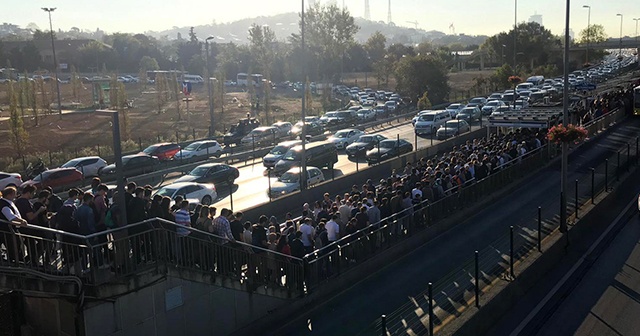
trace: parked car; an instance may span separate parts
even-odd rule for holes
[[[40,190],[48,186],[54,189],[58,189],[66,186],[77,185],[83,181],[83,174],[74,167],[70,167],[68,168],[58,168],[47,170],[36,176],[31,180],[22,183],[21,188],[27,185],[33,185],[39,190]]]
[[[103,159],[97,156],[92,156],[90,157],[86,157],[76,158],[69,161],[62,165],[61,168],[69,168],[73,167],[80,171],[85,177],[89,177],[98,176],[101,169],[107,166],[107,162]]]
[[[378,134],[368,134],[366,135],[361,135],[358,140],[351,144],[346,147],[345,151],[349,158],[354,157],[366,154],[367,151],[373,149],[380,142],[387,139],[385,136]]]
[[[456,116],[465,106],[464,104],[454,103],[456,104],[450,104],[446,109],[446,111],[450,113],[451,118],[455,118]]]
[[[149,146],[141,152],[150,156],[155,156],[158,160],[163,161],[171,160],[180,149],[180,145],[173,143],[160,143]]]
[[[221,145],[215,140],[204,140],[202,141],[197,141],[190,144],[184,148],[180,150],[175,154],[174,159],[178,160],[182,159],[187,160],[191,159],[206,158],[211,156],[220,157],[223,151]]]
[[[272,198],[279,197],[300,190],[300,182],[301,168],[292,168],[276,179],[278,181],[271,183],[270,196]],[[319,168],[310,166],[306,168],[307,170],[307,186],[312,186],[325,181],[324,176],[322,172]]]
[[[436,131],[436,135],[437,139],[441,140],[446,139],[450,137],[457,136],[463,133],[470,131],[470,127],[469,123],[465,120],[452,120],[448,121]]]
[[[209,205],[213,203],[213,201],[217,199],[217,193],[214,184],[204,184],[192,182],[177,182],[163,187],[156,192],[154,195],[167,196],[173,199],[178,196],[183,196],[183,198],[191,203]]]
[[[328,138],[327,140],[335,145],[337,149],[343,149],[357,140],[360,136],[366,134],[362,131],[357,129],[344,129],[338,131],[333,135]]]
[[[268,168],[275,167],[276,164],[282,157],[287,151],[294,147],[302,144],[302,140],[293,140],[289,141],[282,142],[276,145],[268,154],[263,157],[263,165]]]
[[[123,170],[124,177],[129,177],[152,172],[156,170],[160,163],[157,157],[151,156],[144,153],[140,153],[138,154],[122,156]],[[116,173],[116,169],[115,164],[111,164],[104,167],[99,173],[100,177],[114,177]]]
[[[12,173],[0,172],[0,190],[2,190],[7,187],[10,186],[17,187],[21,186],[23,182],[22,179],[21,175],[16,173]]]
[[[366,159],[369,164],[383,161],[393,157],[407,153],[413,151],[413,145],[406,140],[402,139],[388,139],[380,142],[380,145],[373,148],[366,153]]]
[[[239,177],[239,170],[236,168],[223,163],[207,163],[198,166],[191,170],[188,174],[179,178],[174,182],[189,182],[208,183],[212,183],[216,185],[232,183]]]
[[[456,119],[461,120],[466,120],[467,122],[471,122],[475,120],[479,120],[481,116],[481,112],[479,108],[476,106],[472,106],[474,107],[466,107],[460,111],[456,117]]]

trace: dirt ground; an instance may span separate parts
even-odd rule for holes
[[[127,133],[122,128],[123,150],[134,151],[160,141],[183,141],[207,136],[209,124],[209,112],[207,106],[207,92],[205,86],[194,86],[189,104],[189,117],[186,116],[186,102],[180,102],[180,119],[176,101],[166,103],[158,113],[157,98],[154,88],[136,84],[127,84],[127,98],[132,101],[133,107],[126,112],[128,120]],[[62,118],[55,111],[49,116],[42,110],[38,126],[27,107],[25,111],[24,125],[29,136],[25,162],[33,162],[39,157],[52,166],[58,165],[71,158],[83,155],[98,155],[106,156],[111,153],[112,136],[110,117],[88,113],[63,113]],[[215,106],[216,133],[221,134],[233,123],[250,112],[250,94],[238,88],[228,88],[224,96],[224,107],[214,96]],[[4,84],[0,90],[0,137],[7,140],[0,143],[0,170],[10,170],[19,171],[23,164],[14,152],[10,139],[10,129],[6,94],[9,88]],[[271,120],[296,122],[301,107],[301,93],[290,88],[286,89],[278,88],[271,92],[273,110]],[[92,104],[91,88],[87,84],[73,99],[72,90],[69,84],[62,84],[61,91],[63,103],[77,102],[87,106]],[[468,90],[473,84],[473,79],[479,75],[488,76],[492,71],[475,72],[451,73],[450,81],[453,89]],[[376,79],[368,75],[366,84],[375,89],[393,90],[395,86],[394,78],[390,78],[390,86],[377,85]],[[365,87],[365,73],[346,75],[348,85],[355,85],[356,79],[360,86]],[[320,96],[314,96],[312,100],[314,109],[310,114],[317,114],[321,111]],[[53,84],[46,93],[50,102],[55,102]],[[255,116],[264,121],[265,116],[259,114]],[[40,91],[38,99],[43,99]],[[121,128],[125,127],[121,119]]]

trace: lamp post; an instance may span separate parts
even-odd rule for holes
[[[214,36],[210,36],[205,39],[206,59],[207,77],[207,81],[208,99],[210,119],[209,134],[210,138],[215,136],[214,126],[215,128],[214,121],[214,108],[212,94],[211,78],[211,74],[209,73],[210,69],[209,54],[209,41],[215,38]]]
[[[586,59],[586,63],[589,63],[589,56],[590,38],[590,20],[591,6],[587,5],[583,5],[583,8],[587,8],[588,10],[588,16],[587,35],[587,40]]]
[[[48,13],[50,26],[50,32],[52,48],[54,68],[55,79],[56,83],[58,106],[59,117],[62,118],[61,99],[59,83],[58,74],[58,65],[56,55],[54,39],[54,35],[52,26],[52,22],[51,13],[57,9],[55,8],[48,8],[44,7],[41,9]]]
[[[118,204],[118,208],[121,226],[128,225],[127,219],[125,201],[125,178],[123,172],[122,154],[120,133],[119,120],[119,112],[111,110],[98,110],[95,114],[102,115],[112,116],[111,124],[112,122],[113,146],[115,162],[117,193],[115,200],[116,204]]]
[[[306,100],[307,82],[305,74],[306,74],[306,58],[304,54],[305,50],[305,19],[304,15],[305,11],[305,1],[301,0],[301,42],[302,64],[302,77],[304,88],[302,98],[302,107],[301,111],[302,125],[303,123],[301,134],[302,139],[301,164],[301,176],[306,176],[306,137],[307,129],[305,120],[306,116]],[[306,178],[300,178],[300,189],[301,191],[306,189]]]
[[[636,47],[638,47],[638,23],[640,20],[640,18],[633,18],[633,19],[636,23],[635,33],[635,37]]]
[[[623,55],[622,54],[621,52],[622,48],[622,38],[623,20],[623,14],[617,14],[615,15],[620,17],[620,31],[619,48],[619,56]]]
[[[516,74],[517,58],[517,46],[516,48],[517,42],[517,4],[518,0],[515,0],[514,20],[514,44],[513,49],[514,47],[513,55],[513,59],[514,75]]]
[[[566,9],[564,55],[564,81],[565,85],[563,85],[563,125],[567,125],[569,118],[568,114],[569,96],[569,81],[568,77],[569,73],[569,53],[570,37],[569,33],[570,25],[570,0],[566,0]],[[566,214],[567,204],[567,177],[568,155],[568,142],[562,142],[561,151],[561,184],[560,199],[561,203],[560,220],[560,232],[567,233],[567,218]]]

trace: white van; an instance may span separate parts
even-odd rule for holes
[[[420,115],[416,121],[414,130],[417,135],[430,134],[435,133],[436,130],[447,121],[452,119],[449,111],[443,110],[439,110],[430,112]]]
[[[527,82],[519,84],[516,87],[516,93],[519,93],[523,91],[530,91],[534,86],[534,84],[532,83]]]
[[[193,83],[204,83],[205,81],[202,76],[198,75],[190,75],[187,74],[183,75],[183,80],[186,81]]]

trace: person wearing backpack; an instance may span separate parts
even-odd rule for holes
[[[54,217],[57,224],[57,229],[66,232],[76,234],[81,234],[79,222],[75,218],[75,213],[77,209],[73,199],[77,197],[77,190],[73,189],[69,192],[71,201],[67,201],[59,210]],[[78,239],[61,233],[61,256],[63,267],[65,267],[73,274],[80,274],[81,270],[80,259],[80,254],[79,250],[73,247],[83,242]]]

